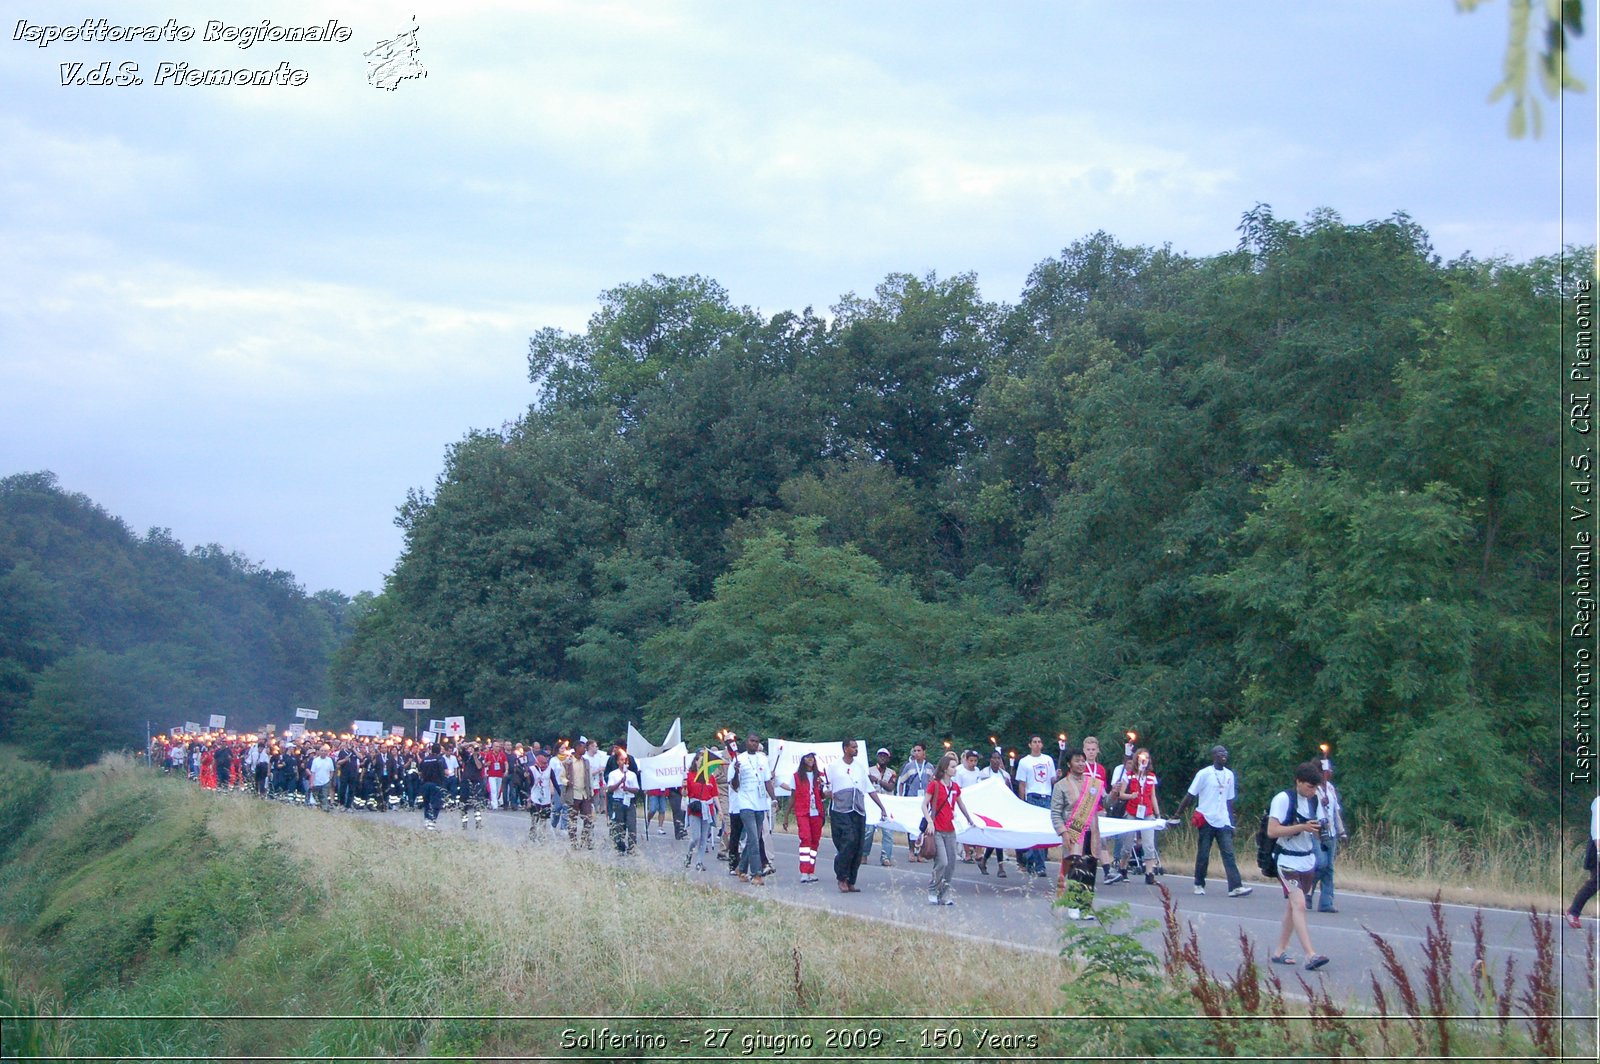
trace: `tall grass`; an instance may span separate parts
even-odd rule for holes
[[[1559,832],[1500,824],[1467,829],[1449,826],[1426,833],[1398,829],[1379,821],[1364,821],[1340,847],[1336,860],[1336,885],[1351,889],[1427,899],[1439,893],[1445,902],[1526,908],[1530,904],[1545,908],[1564,907],[1569,899],[1562,895],[1586,876],[1581,867],[1582,838],[1562,838]],[[1197,833],[1186,824],[1162,832],[1159,839],[1162,864],[1171,873],[1193,869]],[[1234,843],[1239,866],[1246,878],[1255,878],[1255,819],[1239,825]],[[1213,848],[1211,863],[1212,874],[1220,874],[1220,859]]]

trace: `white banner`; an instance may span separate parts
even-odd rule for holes
[[[648,742],[642,734],[629,722],[627,728],[626,749],[635,762],[666,753],[681,744],[681,718],[677,718],[673,723],[661,745],[657,746]]]
[[[203,730],[201,726],[198,722],[186,721],[183,727],[184,734],[192,735],[198,733]]]
[[[447,716],[443,722],[443,731],[446,736],[458,740],[464,737],[465,731],[465,716]]]
[[[289,735],[297,738],[305,735],[305,724],[297,722],[290,726]]]
[[[352,734],[356,736],[371,737],[381,736],[383,732],[383,723],[379,721],[361,720],[355,720],[352,724]]]
[[[1052,829],[1049,809],[1024,803],[999,777],[990,777],[962,791],[961,798],[977,823],[968,822],[958,807],[954,813],[957,838],[962,844],[1007,849],[1023,849],[1060,844],[1060,836]],[[890,811],[890,822],[897,829],[914,835],[921,820],[921,797],[881,796]],[[882,819],[870,797],[867,801],[867,822],[869,826]]]
[[[437,733],[431,730],[427,730],[422,733],[421,742],[426,745],[434,743],[438,741],[438,737]]]
[[[401,725],[395,725],[391,727],[390,732],[391,737],[398,738],[403,738],[405,734],[405,726]]]
[[[300,707],[295,708],[295,717],[311,720],[319,719],[319,711],[314,709]]]
[[[843,759],[843,742],[803,742],[774,738],[769,740],[767,750],[773,769],[775,789],[779,795],[786,795],[792,791],[793,778],[798,768],[801,757],[808,752],[816,753],[819,773],[825,774],[830,763]],[[861,760],[865,745],[861,740],[857,740],[858,751],[856,759]]]
[[[213,714],[209,716],[209,728],[215,730],[220,730],[226,728],[226,715],[221,715]]]
[[[1139,820],[1128,818],[1115,818],[1101,816],[1098,818],[1099,830],[1103,839],[1147,829],[1164,830],[1168,825],[1164,819]]]
[[[402,700],[402,708],[407,710],[422,711],[431,709],[431,699],[425,698],[406,698]]]
[[[670,749],[658,755],[634,759],[639,773],[641,789],[645,791],[679,788],[683,786],[691,756],[686,747],[680,742]]]
[[[427,729],[437,735],[445,733],[445,722],[441,720],[430,719]]]

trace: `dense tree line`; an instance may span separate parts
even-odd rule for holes
[[[252,728],[271,721],[288,723],[295,705],[317,705],[325,696],[331,654],[353,623],[354,604],[334,590],[308,597],[287,572],[268,570],[214,544],[187,550],[164,529],[151,529],[143,538],[81,494],[64,492],[51,473],[31,473],[0,479],[0,736],[53,763],[81,763],[108,749],[141,747],[147,720],[158,732],[192,719],[204,724],[213,713],[226,715],[230,727]]]
[[[1547,813],[1561,734],[1556,708],[1558,335],[1566,305],[1559,261],[1441,261],[1405,215],[1354,226],[1325,210],[1293,223],[1260,206],[1243,217],[1237,251],[1201,258],[1091,235],[1037,266],[1014,305],[985,302],[973,277],[891,275],[868,297],[846,296],[827,318],[807,310],[761,316],[703,277],[653,278],[606,292],[585,333],[538,332],[528,354],[537,401],[502,432],[473,432],[452,449],[436,486],[403,506],[404,556],[337,659],[334,697],[360,716],[420,695],[487,732],[540,728],[619,734],[624,721],[685,719],[821,738],[850,733],[903,746],[913,737],[969,745],[993,734],[1138,730],[1173,772],[1187,771],[1219,737],[1261,793],[1324,741],[1354,770],[1342,776],[1353,806],[1414,825]],[[1592,273],[1591,249],[1567,262],[1574,278]]]

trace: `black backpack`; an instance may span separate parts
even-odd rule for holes
[[[1260,816],[1256,837],[1257,866],[1262,875],[1270,880],[1278,878],[1277,860],[1280,852],[1279,841],[1270,837],[1267,830],[1270,816],[1270,802],[1267,811]],[[1284,792],[1288,797],[1289,813],[1284,825],[1288,826],[1316,819],[1318,807],[1318,796],[1310,796],[1311,813],[1309,817],[1299,816],[1297,794],[1291,790]]]

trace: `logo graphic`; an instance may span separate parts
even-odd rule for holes
[[[409,30],[387,40],[380,41],[374,48],[364,53],[368,60],[367,81],[376,88],[394,91],[403,80],[427,78],[427,70],[416,57],[420,49],[417,39],[419,28],[415,25],[417,16],[412,16],[413,25]]]

